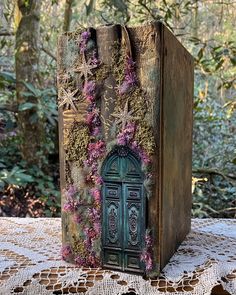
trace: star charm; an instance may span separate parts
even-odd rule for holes
[[[62,82],[67,83],[70,78],[70,74],[67,72],[63,73],[59,73],[57,77],[57,78],[59,82],[60,83],[64,83]]]
[[[89,75],[93,75],[94,74],[90,71],[93,69],[97,67],[97,65],[93,64],[92,65],[92,61],[90,57],[87,63],[86,60],[84,53],[82,56],[82,64],[80,66],[73,69],[74,72],[81,72],[80,77],[84,76],[84,82],[87,83],[88,81],[88,77]]]
[[[116,121],[117,124],[121,124],[122,128],[122,130],[124,129],[126,125],[130,120],[135,119],[135,120],[139,118],[135,117],[130,116],[132,115],[134,111],[128,111],[128,101],[127,99],[123,112],[120,108],[120,112],[115,114],[112,114],[113,118],[114,117],[119,119],[117,120]]]
[[[62,92],[60,96],[62,100],[59,105],[58,108],[59,108],[64,105],[69,106],[71,106],[76,113],[77,111],[77,109],[73,101],[74,97],[74,96],[77,92],[79,90],[76,90],[72,92],[71,91],[67,92],[65,89],[61,88],[61,92]]]

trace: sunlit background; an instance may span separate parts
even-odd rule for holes
[[[169,27],[195,58],[195,90],[193,142],[193,208],[192,213],[194,217],[236,217],[236,89],[235,85],[236,75],[236,2],[228,0],[152,1],[122,1],[118,0],[96,1],[22,0],[2,0],[0,6],[0,207],[0,216],[30,216],[34,217],[45,216],[60,216],[58,145],[57,114],[56,57],[57,37],[62,31],[75,30],[80,27],[97,26],[103,24],[119,23],[128,25],[135,25],[154,20],[161,20]],[[29,60],[29,67],[23,65],[17,58],[18,44],[25,36],[32,41],[21,46]],[[20,30],[20,22],[27,19],[27,14],[32,8],[33,4],[36,18],[41,16],[37,26],[25,25],[24,30]],[[19,8],[23,2],[28,8],[22,14]],[[22,78],[29,76],[28,80]],[[34,48],[30,48],[33,42]]]

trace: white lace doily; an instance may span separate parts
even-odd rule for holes
[[[60,294],[119,295],[129,292],[134,292],[138,295],[178,294],[187,295],[210,295],[213,287],[220,284],[231,294],[236,294],[236,220],[212,219],[193,219],[192,224],[192,230],[163,271],[158,280],[145,280],[139,276],[97,269],[81,269],[62,261],[60,257],[61,241],[61,220],[57,218],[0,218],[0,295],[17,294],[37,295]]]

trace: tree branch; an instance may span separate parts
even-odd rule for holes
[[[54,60],[56,61],[57,60],[55,55],[52,53],[46,48],[42,46],[41,47],[42,52],[43,51],[48,55]]]
[[[192,171],[193,173],[208,174],[212,174],[219,175],[226,180],[230,181],[231,183],[231,181],[236,179],[236,175],[228,174],[227,175],[216,169],[200,168],[196,168],[198,169],[193,169]]]
[[[0,36],[13,36],[16,34],[14,32],[6,31],[0,31]]]
[[[2,110],[3,111],[7,111],[15,113],[18,113],[18,109],[17,105],[1,105],[0,108],[0,112]]]

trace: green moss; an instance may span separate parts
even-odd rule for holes
[[[122,48],[119,50],[120,45],[116,42],[114,45],[114,50],[112,53],[112,59],[113,61],[111,65],[111,71],[116,81],[118,86],[121,84],[124,79],[125,73],[124,75],[125,57],[125,52],[124,48]]]
[[[87,148],[90,141],[90,134],[88,126],[84,123],[74,123],[74,124],[69,133],[68,145],[66,147],[66,160],[71,161],[77,161],[77,163],[81,166],[83,165],[83,161],[87,159]]]
[[[135,133],[135,139],[145,150],[149,156],[153,155],[155,150],[155,145],[154,138],[152,130],[152,128],[147,122],[143,121],[142,123],[139,123],[138,127]]]
[[[109,75],[110,71],[109,67],[104,64],[101,64],[96,70],[95,74],[94,72],[94,77],[97,83],[99,84],[103,82]]]
[[[87,251],[84,244],[84,239],[80,237],[79,238],[74,235],[73,234],[72,239],[73,240],[72,245],[73,253],[76,255],[84,256],[84,258],[87,254]]]

